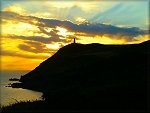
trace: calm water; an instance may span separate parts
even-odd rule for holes
[[[0,74],[0,102],[1,106],[5,106],[10,104],[15,103],[18,101],[34,100],[38,99],[36,100],[41,100],[42,93],[40,92],[38,92],[26,89],[18,88],[4,87],[10,83],[12,83],[15,81],[9,81],[10,78],[20,78],[20,76],[25,74],[29,72],[30,71],[1,71]]]

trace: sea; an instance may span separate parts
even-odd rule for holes
[[[0,106],[3,107],[1,106],[6,106],[22,101],[26,101],[30,100],[31,101],[38,100],[42,100],[42,92],[39,92],[27,89],[19,88],[5,87],[8,86],[8,84],[13,83],[18,81],[9,81],[10,78],[20,78],[22,74],[23,75],[24,75],[30,71],[19,71],[21,70],[17,71],[16,70],[14,71],[0,71]]]

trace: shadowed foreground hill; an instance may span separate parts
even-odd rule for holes
[[[37,67],[32,71],[21,77],[20,82],[22,82],[21,86],[17,86],[17,84],[11,85],[14,87],[20,87],[32,89],[42,91],[45,99],[44,103],[48,103],[48,110],[81,110],[110,111],[144,111],[148,111],[148,98],[147,100],[148,95],[147,88],[148,90],[149,58],[149,50],[150,41],[148,41],[140,44],[126,45],[112,45],[90,44],[85,45],[79,44],[71,44],[66,46],[62,48],[55,54],[50,58],[43,62]]]

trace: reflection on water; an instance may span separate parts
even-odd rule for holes
[[[2,106],[8,105],[14,103],[16,103],[18,101],[36,100],[40,100],[42,95],[42,93],[40,92],[38,92],[26,89],[18,88],[5,87],[7,84],[12,83],[15,81],[11,82],[13,81],[8,81],[10,77],[11,78],[20,78],[20,76],[28,72],[24,71],[14,71],[12,72],[1,72],[0,77],[0,86],[1,90],[0,94],[1,98],[0,96],[0,101]],[[19,75],[16,74],[20,73],[19,74]]]

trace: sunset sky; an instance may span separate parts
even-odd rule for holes
[[[84,0],[72,0],[65,1],[59,0],[60,1],[48,0],[1,0],[1,50],[1,70],[31,70],[38,66],[41,62],[45,60],[54,54],[59,48],[64,46],[73,42],[73,38],[76,38],[78,44],[79,43],[86,44],[90,43],[113,44],[126,44],[139,43],[144,41],[149,40],[149,0],[141,0],[124,1],[126,0],[118,1],[108,0],[104,2],[99,0],[94,1]]]

